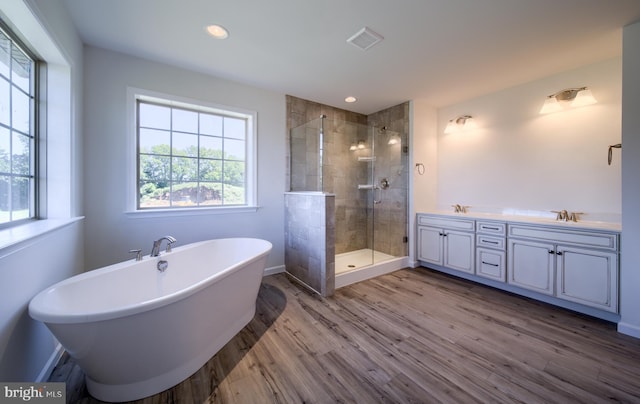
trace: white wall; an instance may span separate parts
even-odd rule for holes
[[[621,320],[618,326],[619,331],[640,338],[640,267],[640,211],[639,207],[640,195],[640,181],[638,177],[640,173],[640,22],[624,27],[623,36],[623,98],[622,121],[623,142],[622,157],[622,217],[623,233],[621,247]]]
[[[92,47],[85,47],[84,125],[85,139],[85,161],[86,261],[86,269],[93,269],[130,258],[129,249],[142,248],[144,254],[149,254],[153,240],[168,234],[176,237],[179,246],[203,239],[239,236],[259,237],[270,241],[274,247],[267,263],[267,268],[284,265],[284,229],[285,151],[285,95],[280,94],[190,71]],[[130,152],[127,148],[127,86],[201,101],[257,111],[258,165],[258,211],[254,213],[240,213],[142,218],[124,214],[130,208],[126,206],[128,181],[127,160]]]
[[[48,114],[46,147],[47,195],[44,206],[49,218],[68,219],[81,214],[81,184],[78,180],[78,169],[82,164],[82,156],[77,152],[82,146],[81,132],[77,123],[81,112],[82,58],[82,46],[63,3],[57,0],[13,0],[0,3],[0,12],[48,63],[48,96],[45,106]],[[0,247],[0,381],[35,381],[53,355],[57,344],[43,324],[33,320],[28,316],[27,307],[30,300],[35,294],[56,282],[83,271],[83,228],[81,220],[38,236],[33,236],[15,244],[4,233],[0,239],[8,243]],[[38,226],[47,225],[50,221],[39,221]]]
[[[437,110],[424,100],[411,100],[410,107],[410,169],[409,212],[409,227],[410,231],[409,258],[413,266],[417,265],[415,254],[416,213],[433,210],[437,207],[437,154],[438,150],[437,139]]]
[[[458,203],[471,206],[471,210],[500,210],[504,208],[541,211],[564,209],[586,213],[584,220],[621,219],[621,160],[619,150],[614,150],[613,165],[607,166],[608,145],[621,142],[621,90],[622,78],[621,59],[618,58],[566,72],[447,107],[438,110],[438,183],[437,202],[439,208],[451,209],[450,205]],[[538,114],[546,96],[566,88],[589,86],[599,103],[594,105],[543,115]],[[447,134],[443,134],[447,121],[466,114],[472,115],[479,126],[476,130]]]
[[[437,110],[424,100],[412,100],[411,105],[411,153],[412,159],[410,163],[413,177],[412,185],[414,209],[418,212],[435,209],[437,202],[438,154]]]

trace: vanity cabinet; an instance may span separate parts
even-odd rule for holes
[[[484,221],[477,221],[476,226],[476,275],[486,278],[501,282],[506,282],[506,222]]]
[[[614,322],[618,313],[619,265],[619,241],[620,233],[613,229],[586,228],[568,223],[529,223],[522,221],[501,220],[497,218],[445,215],[433,214],[417,214],[417,259],[422,265],[474,281],[609,320]]]
[[[508,283],[516,286],[588,306],[616,313],[618,309],[618,237],[616,233],[558,229],[551,229],[535,226],[513,225],[509,227],[508,256]]]
[[[424,215],[418,215],[418,259],[421,261],[468,273],[474,274],[475,230],[475,220],[448,218],[444,217]]]

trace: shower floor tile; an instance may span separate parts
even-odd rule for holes
[[[363,249],[335,255],[335,273],[338,274],[351,271],[363,267],[375,264],[396,258],[394,256],[370,249]]]

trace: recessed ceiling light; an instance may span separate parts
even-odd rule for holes
[[[228,37],[228,31],[223,27],[219,25],[213,24],[206,26],[206,28],[207,32],[213,37],[217,39],[224,39]]]
[[[357,101],[357,99],[356,98],[352,96],[349,96],[345,98],[345,102],[349,103],[353,103]]]

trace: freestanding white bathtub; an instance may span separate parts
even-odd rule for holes
[[[152,395],[178,384],[200,368],[246,325],[254,317],[257,296],[267,259],[272,247],[271,243],[260,239],[237,238],[203,241],[175,248],[169,253],[161,253],[159,257],[145,256],[142,261],[127,261],[77,275],[50,287],[33,298],[28,307],[32,318],[44,322],[62,345],[85,372],[88,391],[97,399],[113,402],[134,400]],[[162,273],[157,268],[159,260],[168,262],[168,268]]]

